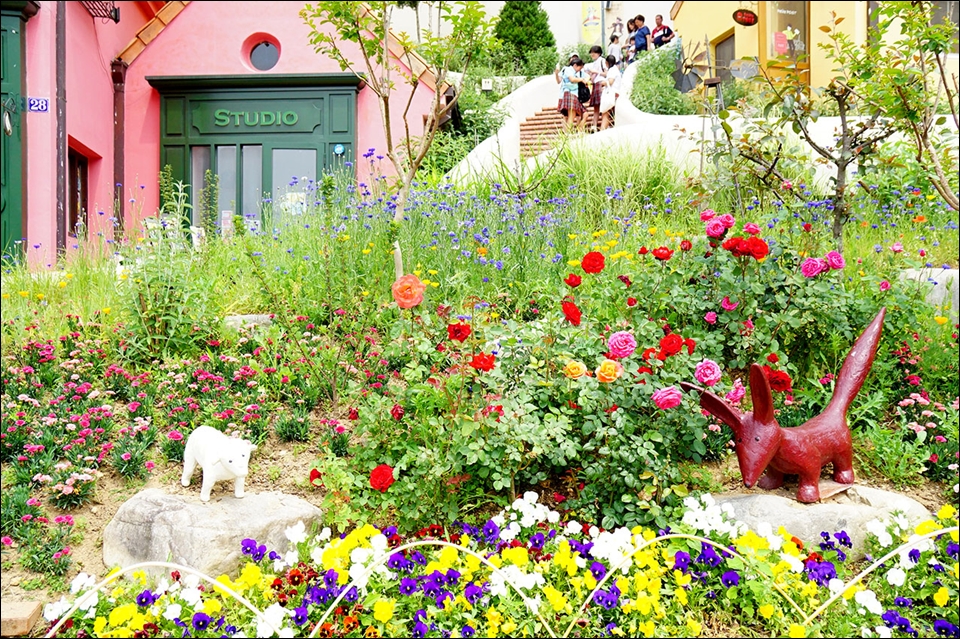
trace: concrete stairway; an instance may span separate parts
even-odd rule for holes
[[[550,149],[563,130],[563,118],[557,111],[555,107],[543,109],[520,124],[520,158],[528,158]]]

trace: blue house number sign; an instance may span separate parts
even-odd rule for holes
[[[49,111],[49,99],[45,98],[37,98],[31,97],[27,99],[27,110],[31,112],[43,112],[45,113]]]
[[[344,154],[345,148],[343,144],[336,144],[333,148],[333,152],[334,154],[339,156]]]

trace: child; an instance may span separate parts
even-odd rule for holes
[[[610,37],[610,44],[608,45],[607,52],[608,55],[613,55],[618,66],[622,59],[622,48],[619,42],[619,36],[615,34]]]
[[[555,69],[555,77],[561,82],[562,96],[558,106],[558,111],[565,117],[567,129],[570,130],[577,126],[584,112],[584,108],[578,97],[578,85],[587,81],[582,71],[584,66],[583,61],[578,58],[574,58],[569,66],[565,67],[561,70]]]
[[[585,66],[584,70],[587,74],[592,84],[592,90],[588,104],[593,109],[592,127],[595,131],[599,125],[600,113],[599,113],[601,97],[603,89],[601,82],[605,78],[606,68],[605,62],[602,58],[602,50],[600,46],[595,45],[590,48],[589,53],[592,61]],[[585,118],[583,124],[586,124]]]
[[[607,66],[606,75],[602,85],[605,91],[612,91],[614,95],[614,102],[618,98],[621,86],[621,74],[616,60],[614,56],[608,55],[605,61]],[[602,112],[602,117],[600,130],[604,130],[610,126],[614,109]]]

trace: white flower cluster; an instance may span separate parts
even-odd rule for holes
[[[745,524],[736,520],[732,506],[728,503],[719,506],[710,494],[704,494],[698,499],[692,496],[684,499],[683,503],[687,510],[682,519],[683,523],[707,534],[717,532],[735,537],[744,534],[747,529]]]
[[[541,573],[537,572],[526,573],[516,565],[511,564],[503,567],[493,573],[490,578],[490,594],[497,597],[501,597],[508,594],[507,582],[523,591],[526,591],[538,588],[546,583],[545,579]]]
[[[522,529],[531,528],[542,522],[554,524],[560,521],[560,514],[550,509],[543,504],[538,503],[539,495],[532,491],[526,491],[522,497],[517,499],[505,510],[491,519],[501,528],[500,538],[504,541],[510,541],[516,537]]]
[[[644,541],[641,534],[633,535],[630,530],[624,527],[620,527],[611,532],[606,531],[600,532],[595,536],[594,543],[591,553],[595,558],[607,560],[611,570],[619,566],[623,574],[629,574],[632,564],[627,558],[632,556],[636,550]]]

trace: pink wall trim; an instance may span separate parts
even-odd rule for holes
[[[157,178],[160,169],[159,162],[160,105],[159,94],[144,80],[148,76],[181,76],[320,73],[341,72],[339,66],[331,60],[314,52],[309,42],[309,29],[299,16],[300,2],[191,2],[136,59],[128,69],[126,95],[126,159],[125,211],[127,228],[132,228],[141,217],[155,213],[159,205]],[[368,148],[385,149],[385,140],[377,97],[367,88],[358,93],[357,153],[362,155]],[[281,53],[278,64],[267,73],[252,69],[243,53],[245,39],[257,32],[270,34],[279,41]],[[393,132],[396,139],[403,135],[402,112],[411,88],[400,80],[392,101]],[[433,91],[422,85],[416,92],[410,113],[425,113],[430,107]],[[369,167],[366,162],[357,160],[358,178],[369,178]],[[414,135],[422,134],[422,121],[416,116],[411,130]],[[352,46],[353,51],[359,56],[359,47]]]

